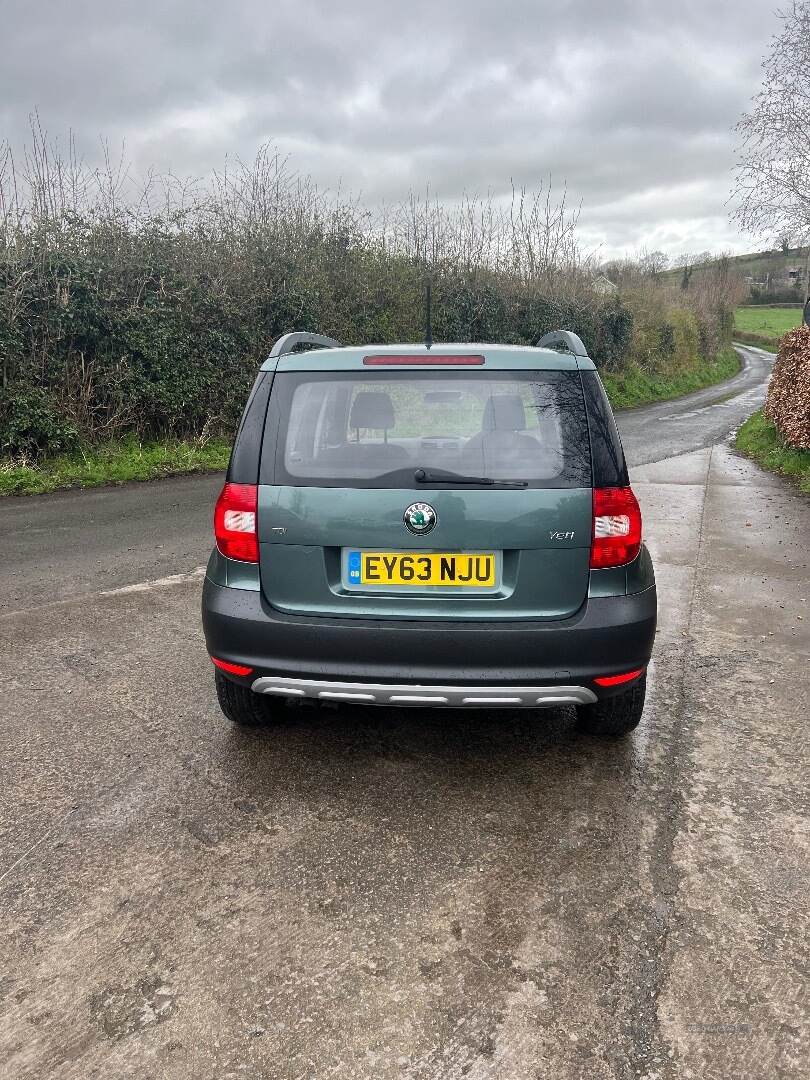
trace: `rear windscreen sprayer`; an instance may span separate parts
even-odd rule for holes
[[[261,483],[300,486],[373,487],[415,487],[414,470],[443,471],[500,480],[524,481],[528,487],[549,488],[588,487],[591,483],[590,449],[580,373],[565,371],[519,371],[475,372],[420,371],[376,372],[279,372],[274,380],[263,448]]]

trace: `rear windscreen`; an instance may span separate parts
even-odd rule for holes
[[[591,482],[589,439],[579,372],[560,371],[464,372],[400,371],[392,372],[279,372],[274,380],[263,448],[262,482],[302,486],[377,487],[418,487],[415,471],[442,472],[501,480],[525,481],[530,487],[588,487]]]

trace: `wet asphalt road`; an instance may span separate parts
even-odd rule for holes
[[[199,567],[208,553],[210,508],[218,477],[6,502],[0,508],[3,567],[0,608],[0,1075],[12,1077],[500,1078],[767,1078],[806,1076],[808,931],[807,724],[810,663],[807,502],[715,443],[762,399],[765,363],[747,349],[752,365],[733,387],[619,418],[659,577],[660,624],[647,708],[638,732],[621,744],[578,737],[568,712],[465,714],[423,710],[289,709],[275,728],[250,734],[231,730],[218,713],[198,627]]]
[[[764,403],[767,380],[774,361],[774,355],[756,348],[738,347],[742,367],[737,376],[719,386],[711,387],[679,400],[617,413],[617,420],[630,467],[656,462],[709,446],[724,439],[727,434]]]

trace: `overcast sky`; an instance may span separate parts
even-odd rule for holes
[[[125,148],[138,171],[152,166],[180,174],[202,174],[234,156],[250,157],[261,143],[271,140],[322,187],[350,189],[369,202],[398,200],[413,187],[450,200],[465,192],[500,196],[514,183],[533,187],[549,175],[583,206],[580,239],[607,255],[661,249],[671,254],[707,249],[750,250],[760,245],[729,224],[727,206],[735,154],[732,126],[759,86],[761,60],[777,27],[776,0],[411,0],[393,4],[378,0],[137,0],[0,0],[0,138],[19,148],[34,107],[52,136],[73,130],[86,158],[98,156],[99,136]]]

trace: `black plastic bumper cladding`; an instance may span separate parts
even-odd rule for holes
[[[209,653],[225,660],[253,667],[257,674],[277,674],[300,678],[428,684],[545,685],[556,683],[590,685],[600,698],[614,695],[627,687],[600,688],[592,685],[593,677],[623,673],[646,665],[652,652],[656,623],[656,587],[632,595],[590,598],[575,617],[553,622],[489,623],[338,619],[283,615],[268,605],[259,592],[222,587],[205,578],[202,607],[204,632]]]

